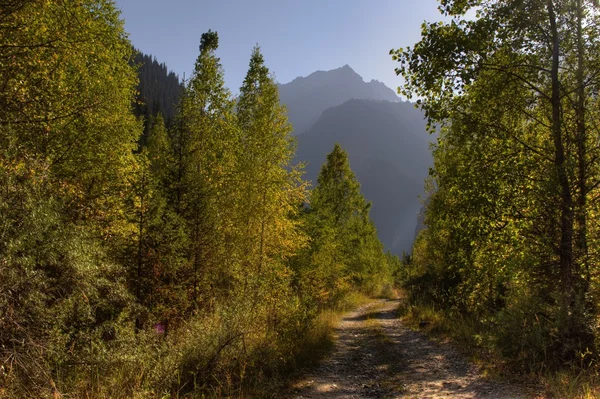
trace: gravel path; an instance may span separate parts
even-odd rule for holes
[[[400,300],[377,300],[347,315],[336,329],[336,343],[331,355],[294,385],[291,398],[417,398],[421,399],[454,398],[462,399],[527,398],[514,387],[486,380],[478,374],[476,368],[468,363],[448,345],[432,343],[423,334],[411,330],[403,325],[397,317],[396,312]]]

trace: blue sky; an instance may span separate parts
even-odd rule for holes
[[[210,29],[218,32],[220,39],[218,54],[224,67],[227,85],[233,93],[237,93],[245,75],[251,51],[255,44],[260,44],[267,65],[280,83],[286,83],[299,76],[305,76],[317,70],[330,70],[348,64],[366,80],[377,79],[396,90],[401,80],[394,73],[395,63],[388,54],[390,49],[411,45],[419,40],[421,23],[425,20],[436,21],[441,19],[436,0],[215,0],[116,0],[117,7],[121,9],[126,29],[133,44],[142,51],[153,55],[181,77],[190,75],[198,52],[199,39],[202,33]]]

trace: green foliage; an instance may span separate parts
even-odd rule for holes
[[[88,365],[100,361],[111,361],[101,354],[122,337],[122,327],[131,306],[130,294],[125,289],[123,272],[107,257],[101,244],[85,229],[65,223],[61,215],[66,211],[59,193],[51,185],[49,167],[42,162],[16,160],[4,151],[1,166],[2,193],[0,207],[3,211],[0,274],[2,283],[0,293],[0,317],[3,371],[0,381],[9,394],[41,397],[50,395],[60,382],[54,372],[66,368],[78,368],[74,364]]]
[[[304,288],[311,285],[315,301],[321,306],[333,306],[352,289],[358,289],[368,294],[377,295],[390,290],[395,263],[394,257],[384,253],[375,228],[369,217],[370,204],[364,198],[360,192],[360,186],[350,167],[347,154],[337,143],[322,168],[318,180],[318,184],[312,192],[310,205],[305,214],[307,233],[312,238],[311,245],[302,259],[300,273]]]
[[[1,9],[0,68],[3,84],[0,89],[0,352],[0,397],[101,397],[234,396],[256,391],[266,396],[278,377],[294,368],[306,348],[320,348],[316,338],[326,338],[331,331],[324,308],[344,306],[352,289],[376,294],[391,289],[392,274],[399,260],[384,251],[369,216],[369,205],[362,196],[342,150],[336,147],[309,209],[300,206],[307,201],[307,183],[302,180],[302,165],[293,165],[295,144],[277,86],[257,47],[253,50],[247,75],[236,103],[224,83],[224,75],[218,56],[218,33],[203,33],[193,75],[185,82],[174,118],[166,124],[161,112],[149,112],[145,121],[134,116],[136,71],[132,64],[134,54],[112,0],[57,1],[12,1]]]
[[[439,129],[439,137],[434,149],[434,166],[429,179],[430,193],[426,215],[427,228],[416,241],[408,271],[402,276],[413,297],[474,318],[491,330],[499,351],[526,369],[559,368],[578,361],[580,353],[597,360],[597,278],[598,260],[593,249],[596,240],[598,172],[594,161],[600,149],[594,139],[596,135],[597,31],[599,24],[596,6],[586,1],[477,1],[441,1],[440,11],[453,19],[445,23],[424,23],[421,41],[411,48],[391,52],[400,65],[396,71],[406,79],[403,93],[420,97],[431,127]],[[478,17],[468,19],[464,13],[475,8]]]
[[[3,21],[8,27],[0,40],[4,62],[0,66],[4,82],[0,95],[0,114],[2,151],[0,158],[2,185],[2,233],[0,277],[0,319],[2,324],[0,360],[3,366],[0,384],[0,392],[18,396],[47,397],[63,389],[59,375],[64,370],[82,369],[101,361],[111,362],[105,352],[128,334],[126,328],[132,308],[131,296],[125,285],[125,273],[112,254],[121,250],[119,239],[127,235],[127,222],[123,215],[126,206],[122,200],[129,188],[127,176],[135,165],[133,153],[140,127],[130,110],[134,92],[135,72],[128,64],[131,51],[117,13],[111,4],[102,1],[66,2],[21,1],[3,10]]]

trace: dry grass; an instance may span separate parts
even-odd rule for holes
[[[570,371],[553,373],[540,377],[543,383],[549,396],[553,398],[578,399],[595,399],[600,398],[600,380],[596,372],[571,370]]]
[[[462,353],[481,366],[485,374],[496,379],[506,379],[515,380],[530,388],[533,397],[540,398],[571,399],[600,399],[600,379],[596,369],[575,369],[557,372],[550,372],[522,375],[517,375],[507,359],[503,359],[490,337],[484,333],[475,321],[452,315],[432,305],[411,305],[404,301],[398,310],[399,314],[412,329],[421,331],[434,340],[441,340],[449,342]]]
[[[360,293],[352,292],[345,296],[342,300],[337,303],[333,309],[326,309],[321,312],[315,321],[312,327],[305,335],[301,344],[299,353],[295,361],[297,368],[301,369],[315,365],[330,351],[333,346],[334,340],[334,329],[344,314],[361,306],[371,301],[370,298]]]

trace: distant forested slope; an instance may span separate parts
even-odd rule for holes
[[[157,116],[160,112],[164,120],[166,125],[170,126],[175,115],[177,105],[180,99],[182,92],[182,84],[177,75],[173,72],[168,70],[167,64],[161,63],[154,57],[136,50],[133,63],[138,69],[139,82],[137,87],[138,91],[138,95],[134,107],[134,111],[137,116],[143,117],[146,122],[143,138],[144,141],[148,133],[150,119]]]

